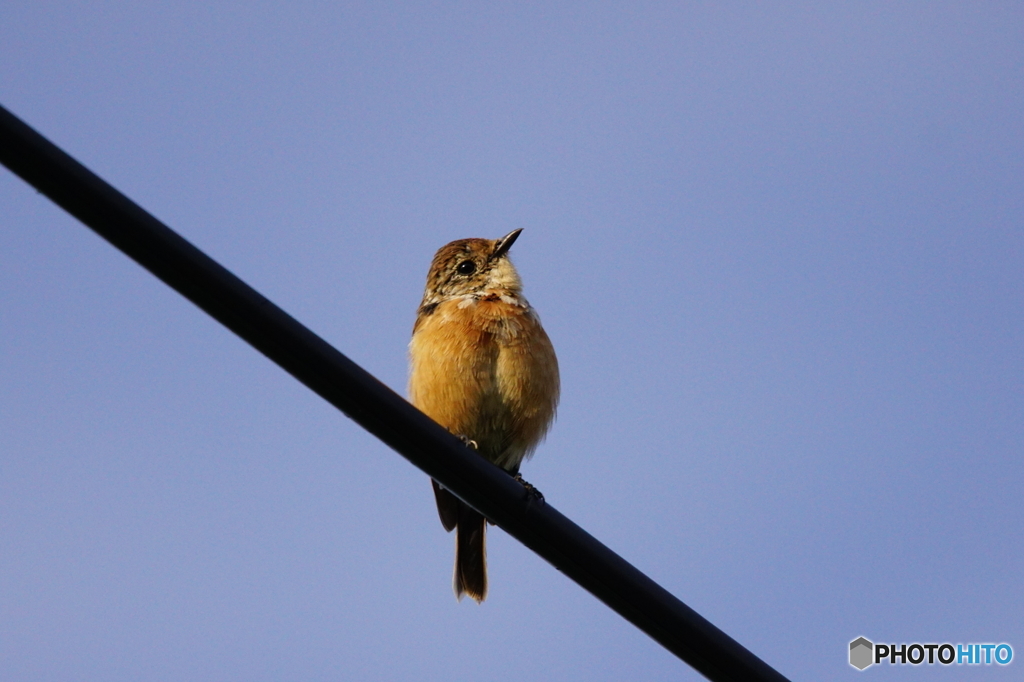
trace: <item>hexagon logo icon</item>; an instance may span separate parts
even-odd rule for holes
[[[849,662],[851,665],[859,670],[863,670],[873,664],[873,643],[862,636],[850,643]]]

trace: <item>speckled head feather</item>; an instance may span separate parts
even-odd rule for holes
[[[423,300],[420,307],[422,312],[429,313],[429,309],[442,301],[469,296],[481,296],[491,293],[508,296],[518,296],[522,289],[521,281],[508,256],[508,251],[522,230],[518,229],[497,240],[477,238],[456,240],[445,245],[436,252],[429,271]]]

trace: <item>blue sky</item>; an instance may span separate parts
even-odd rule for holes
[[[1024,657],[1024,359],[1024,12],[1014,3],[613,4],[57,3],[6,1],[0,13],[0,102],[396,390],[404,391],[407,341],[431,256],[447,240],[525,230],[511,253],[559,354],[564,390],[557,423],[524,472],[551,503],[791,679],[1010,679],[1020,666],[854,670],[845,662],[848,643],[860,635],[879,642],[1008,642]],[[497,528],[488,535],[492,591],[484,605],[455,601],[450,588],[453,539],[439,526],[427,477],[5,170],[0,185],[0,673],[3,680],[687,680],[698,675]]]

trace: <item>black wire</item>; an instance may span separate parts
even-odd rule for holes
[[[784,681],[784,677],[552,507],[527,496],[522,486],[501,470],[470,451],[460,441],[278,307],[0,106],[0,160],[5,166],[232,331],[543,558],[712,681]]]

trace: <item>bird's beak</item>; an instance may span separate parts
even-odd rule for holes
[[[515,230],[498,240],[497,244],[494,251],[490,257],[493,260],[502,257],[507,253],[522,231],[522,228]]]

